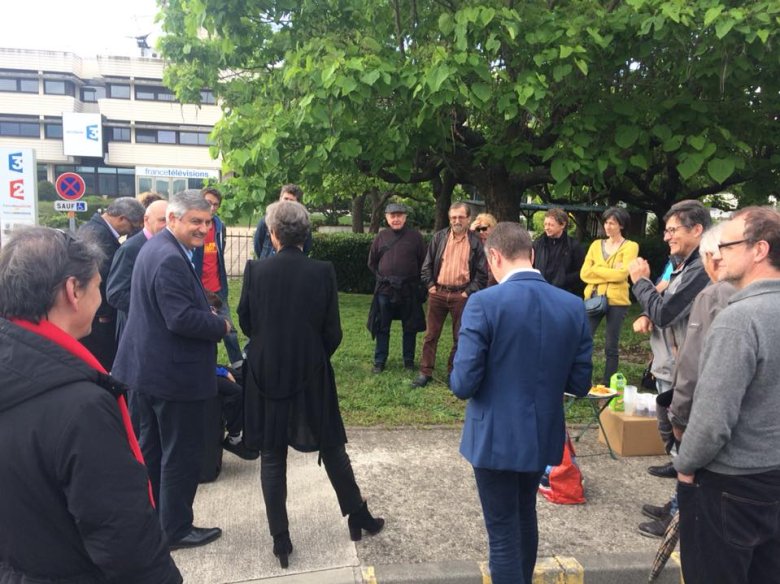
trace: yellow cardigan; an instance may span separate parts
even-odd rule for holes
[[[622,306],[630,306],[628,280],[628,264],[638,257],[639,247],[637,243],[626,239],[618,250],[605,260],[602,253],[602,239],[593,241],[584,260],[580,273],[581,280],[587,284],[584,293],[584,298],[589,298],[596,287],[596,294],[606,294],[609,305]]]

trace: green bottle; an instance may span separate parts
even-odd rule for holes
[[[624,389],[626,385],[626,378],[622,373],[617,372],[610,377],[610,389],[617,392],[617,396],[609,403],[609,408],[613,411],[620,412],[624,412]]]

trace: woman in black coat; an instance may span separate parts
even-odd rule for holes
[[[331,263],[308,259],[301,250],[310,228],[308,213],[300,203],[281,201],[268,206],[266,220],[277,255],[247,263],[238,311],[240,326],[250,340],[247,350],[245,381],[245,416],[244,439],[247,447],[261,451],[261,482],[270,531],[274,539],[274,553],[286,569],[291,548],[286,507],[286,462],[288,445],[302,452],[318,451],[337,496],[342,513],[349,516],[348,524],[352,541],[360,540],[362,529],[373,535],[382,529],[385,520],[372,517],[356,483],[350,461],[345,449],[346,435],[339,409],[334,374],[329,360],[342,340],[335,271]]]

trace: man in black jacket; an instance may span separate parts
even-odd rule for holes
[[[548,283],[577,295],[581,297],[583,290],[583,283],[579,276],[585,255],[585,251],[579,242],[569,237],[567,233],[568,217],[565,211],[559,208],[548,209],[544,219],[544,233],[533,243],[534,257],[533,267],[539,271]]]
[[[417,333],[425,330],[425,319],[422,306],[425,299],[420,297],[420,273],[426,252],[425,243],[418,230],[406,227],[407,211],[403,204],[389,203],[384,211],[389,229],[384,230],[375,237],[369,252],[368,267],[376,277],[376,287],[369,317],[368,327],[376,339],[373,373],[378,374],[384,370],[389,351],[389,341],[392,319],[400,319],[403,327],[402,348],[404,367],[413,371],[416,340]]]
[[[116,309],[107,302],[106,285],[114,254],[120,247],[119,238],[137,231],[142,228],[145,209],[140,202],[130,196],[115,199],[102,214],[95,213],[91,219],[79,228],[79,235],[91,238],[100,246],[106,257],[100,268],[101,284],[100,283],[101,304],[95,315],[91,333],[81,341],[98,359],[107,371],[111,371],[117,348],[116,331]]]
[[[172,560],[151,500],[147,474],[127,418],[122,386],[104,372],[98,361],[76,340],[89,333],[94,313],[100,303],[98,268],[103,259],[100,249],[94,244],[49,228],[28,228],[13,234],[0,253],[0,409],[0,582],[7,584],[71,582],[85,584],[179,584],[183,580]]]
[[[428,312],[419,374],[412,383],[412,387],[424,387],[431,381],[438,343],[447,314],[451,314],[453,343],[448,362],[448,376],[451,371],[457,344],[461,316],[468,295],[487,287],[487,272],[483,246],[478,236],[469,231],[470,209],[464,201],[451,204],[449,211],[450,228],[437,231],[430,242],[421,272],[421,278],[429,293]]]

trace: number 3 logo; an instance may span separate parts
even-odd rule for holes
[[[23,164],[23,157],[21,153],[13,153],[9,155],[8,166],[9,170],[20,173],[24,171]]]

